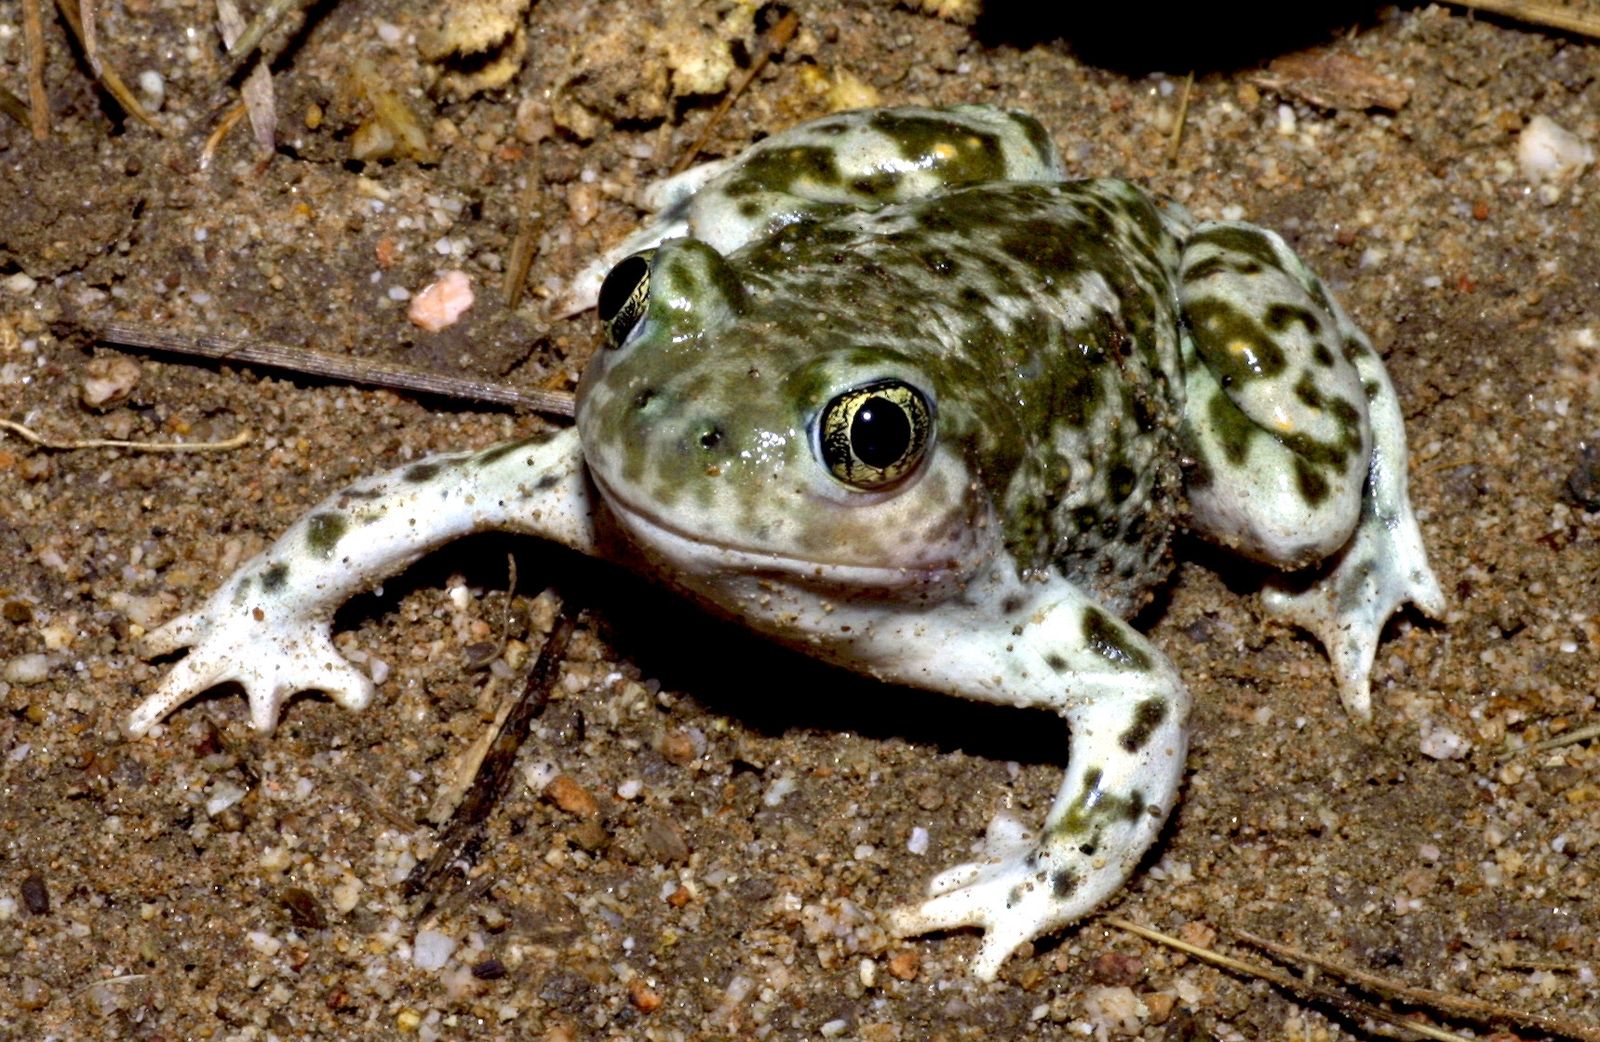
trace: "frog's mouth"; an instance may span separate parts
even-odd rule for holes
[[[972,570],[971,563],[948,557],[938,561],[912,560],[889,564],[865,564],[754,548],[714,537],[704,529],[690,531],[628,501],[591,468],[590,476],[622,530],[676,580],[691,586],[703,586],[720,578],[742,577],[780,580],[822,590],[889,590],[938,587],[963,580]]]

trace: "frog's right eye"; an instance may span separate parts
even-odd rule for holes
[[[860,385],[835,396],[823,409],[818,422],[818,447],[822,461],[835,478],[847,485],[865,491],[875,491],[897,483],[913,472],[928,452],[935,414],[929,398],[918,388],[900,379],[884,378]]]
[[[607,347],[619,348],[645,313],[649,294],[651,262],[656,251],[652,249],[629,256],[613,267],[604,280],[599,292],[597,310],[606,332]]]

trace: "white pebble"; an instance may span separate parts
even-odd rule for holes
[[[458,942],[448,935],[432,930],[420,930],[416,936],[412,949],[412,962],[420,969],[427,971],[436,971],[442,968],[456,949]]]
[[[42,682],[48,675],[51,664],[49,657],[43,653],[31,653],[17,656],[6,663],[3,670],[3,678],[10,683],[20,685],[28,685]]]
[[[208,799],[205,806],[208,816],[215,816],[238,803],[246,794],[246,790],[232,782],[220,782],[214,787],[212,796]]]
[[[12,293],[19,295],[28,295],[37,287],[37,281],[24,272],[18,271],[0,280],[0,286]]]
[[[348,914],[357,906],[363,883],[357,878],[347,874],[330,890],[333,906],[342,914]]]
[[[137,78],[138,88],[142,95],[141,99],[148,110],[155,111],[161,109],[165,96],[165,86],[163,77],[158,71],[149,69],[141,72]]]
[[[1420,742],[1420,750],[1424,755],[1436,760],[1463,759],[1471,749],[1471,743],[1456,732],[1441,726],[1425,725]]]
[[[615,791],[619,799],[629,801],[636,799],[641,793],[643,789],[643,782],[638,779],[628,779],[618,784]]]
[[[926,853],[929,847],[930,838],[928,830],[920,825],[913,828],[905,848],[912,854],[919,855]]]
[[[1531,119],[1520,135],[1517,148],[1517,158],[1524,178],[1534,185],[1546,183],[1563,183],[1574,178],[1595,160],[1594,148],[1544,115],[1537,115]]]
[[[380,21],[377,24],[377,33],[381,41],[392,46],[401,42],[403,35],[402,30],[397,26],[391,23]]]
[[[277,938],[265,932],[252,930],[247,933],[246,938],[251,947],[263,955],[270,957],[277,954],[283,943]]]
[[[796,788],[797,782],[793,774],[786,772],[774,780],[763,795],[762,801],[765,806],[772,807],[778,806],[788,794]]]

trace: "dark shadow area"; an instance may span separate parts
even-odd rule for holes
[[[1021,49],[1059,39],[1087,64],[1135,76],[1157,71],[1203,73],[1256,65],[1278,56],[1332,40],[1352,26],[1375,20],[1376,5],[1355,0],[1335,0],[1322,4],[1289,5],[1255,0],[1218,4],[1172,3],[1136,3],[1097,5],[1027,3],[1022,0],[988,0],[973,31],[985,46],[1009,45]]]
[[[450,575],[461,574],[469,585],[499,591],[506,589],[508,552],[516,556],[519,593],[532,595],[551,585],[580,604],[617,653],[667,688],[688,693],[711,712],[723,714],[764,735],[776,737],[795,729],[854,733],[877,739],[897,737],[944,752],[958,749],[990,760],[1065,764],[1068,734],[1066,724],[1051,712],[998,706],[883,683],[789,650],[729,620],[710,615],[688,599],[621,568],[525,537],[489,533],[455,541],[385,582],[381,596],[369,592],[351,599],[335,614],[335,632],[387,615],[412,590],[443,587]]]

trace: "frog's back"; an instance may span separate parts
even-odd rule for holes
[[[1010,553],[1024,574],[1055,568],[1125,615],[1140,606],[1149,587],[1163,576],[1167,536],[1183,505],[1174,436],[1182,413],[1174,275],[1182,217],[1159,210],[1143,192],[1124,181],[1096,180],[1075,182],[994,182],[818,222],[804,222],[741,250],[730,259],[747,273],[765,338],[800,350],[831,351],[858,344],[863,357],[892,353],[924,371],[935,386],[941,439],[959,450],[996,509]]]

